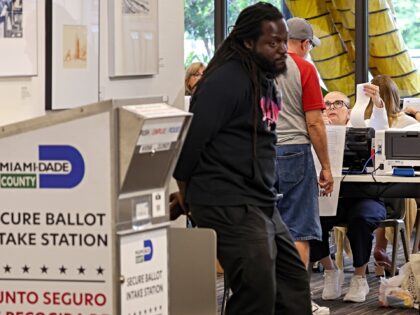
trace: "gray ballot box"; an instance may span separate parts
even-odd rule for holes
[[[0,309],[3,314],[127,315],[140,314],[169,314],[168,281],[168,229],[169,223],[167,187],[192,116],[188,113],[162,103],[139,104],[145,100],[133,101],[106,101],[68,110],[50,113],[44,116],[0,127],[0,252]]]

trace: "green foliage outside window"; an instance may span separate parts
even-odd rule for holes
[[[195,52],[190,52],[186,58],[185,65],[187,67],[193,62],[198,61],[207,62],[214,55],[214,0],[184,0],[184,14],[185,38],[203,42],[205,49],[205,55],[200,55]]]
[[[227,0],[228,18],[228,22],[227,24],[229,28],[229,26],[233,26],[240,12],[241,11],[248,6],[256,3],[262,0]],[[283,0],[267,0],[263,2],[267,2],[270,3],[275,6],[280,10],[281,10]]]
[[[203,42],[205,49],[205,53],[189,52],[184,62],[186,67],[193,62],[200,61],[207,63],[214,54],[214,0],[184,0],[185,38]],[[242,10],[246,7],[259,1],[260,0],[227,0],[227,20],[228,32],[234,24],[241,10]],[[269,0],[267,1],[281,9],[282,0]]]
[[[192,51],[186,56],[185,63],[185,67],[188,67],[191,63],[196,62],[202,62],[206,64],[208,64],[210,60],[210,58],[208,55],[204,54],[198,54],[193,51]]]
[[[406,44],[409,49],[420,49],[420,1],[416,0],[394,0],[393,3],[396,14],[397,22],[398,27]]]

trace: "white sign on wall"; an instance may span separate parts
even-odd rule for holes
[[[0,286],[0,315],[32,314],[37,315],[53,314],[78,315],[112,315],[113,304],[112,287],[111,171],[110,156],[110,113],[104,113],[0,139]]]
[[[120,258],[121,274],[124,278],[124,282],[121,286],[121,315],[147,314],[148,315],[168,315],[168,270],[167,263],[168,259],[167,250],[167,229],[161,229],[153,231],[122,236],[120,239]]]

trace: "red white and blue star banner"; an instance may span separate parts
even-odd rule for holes
[[[111,133],[110,112],[105,112],[90,116],[0,138],[0,315],[113,315],[113,281],[112,259],[113,247],[111,210],[112,206],[111,187]]]

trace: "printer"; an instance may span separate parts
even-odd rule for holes
[[[414,176],[414,170],[420,170],[420,131],[416,131],[395,129],[384,130],[376,131],[374,143],[375,154],[374,165],[377,175],[394,175],[396,170],[411,169]]]
[[[347,127],[346,130],[343,163],[343,174],[361,174],[366,173],[367,169],[373,167],[373,162],[371,158],[372,154],[372,148],[374,140],[375,134],[375,130],[372,128],[363,128]]]

